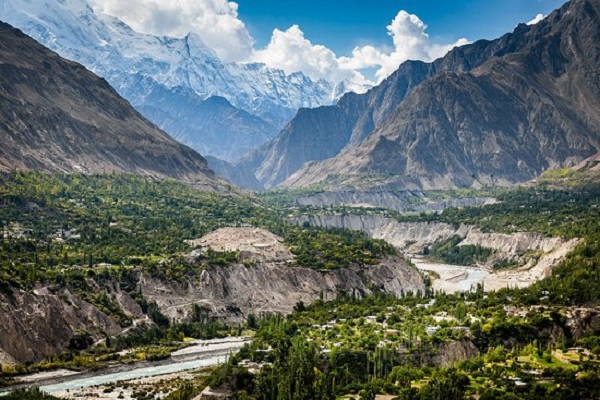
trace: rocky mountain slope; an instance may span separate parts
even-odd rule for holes
[[[193,150],[177,142],[141,116],[104,81],[80,65],[63,59],[21,32],[4,23],[0,23],[0,136],[2,144],[0,148],[0,171],[23,169],[70,172],[128,172],[164,178],[169,177],[187,181],[206,188],[219,188],[222,184],[208,167],[205,159]]]
[[[597,152],[600,147],[600,40],[600,0],[573,0],[536,25],[519,25],[514,32],[494,41],[482,41],[455,49],[442,58],[430,64],[409,61],[379,86],[363,95],[346,95],[334,106],[300,112],[278,136],[245,164],[255,168],[257,177],[269,187],[285,181],[286,186],[303,187],[335,178],[342,181],[349,176],[383,176],[401,186],[417,188],[446,188],[494,183],[507,184],[532,179],[548,168],[573,165]]]
[[[0,0],[0,20],[10,23],[66,58],[80,63],[104,78],[124,97],[149,119],[167,132],[193,146],[198,151],[230,160],[234,154],[239,157],[249,143],[259,145],[272,136],[289,120],[299,107],[312,107],[332,103],[335,88],[327,81],[313,81],[301,73],[287,75],[283,71],[270,68],[263,64],[225,63],[194,34],[179,38],[161,37],[137,33],[121,21],[94,10],[88,0],[64,0],[49,2],[45,0]],[[199,102],[213,96],[225,97],[232,104],[214,103],[208,109]],[[238,110],[235,117],[222,119],[220,126],[215,125],[213,110],[218,109],[217,114],[232,113],[232,106]],[[244,132],[243,138],[229,142],[231,137]],[[231,146],[231,151],[224,151],[222,146]],[[204,121],[200,127],[198,121]]]
[[[573,168],[576,170],[583,170],[596,171],[600,171],[600,153],[598,153],[584,160]]]

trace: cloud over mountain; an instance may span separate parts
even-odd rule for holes
[[[166,2],[161,0],[92,0],[95,6],[104,13],[117,17],[140,32],[179,37],[193,31],[225,61],[258,61],[290,73],[300,71],[314,79],[326,79],[335,83],[346,81],[354,83],[356,88],[373,83],[364,76],[364,69],[375,69],[377,83],[386,78],[403,62],[410,59],[430,61],[443,55],[452,48],[469,43],[465,38],[453,43],[440,43],[432,40],[426,32],[427,26],[419,17],[401,10],[386,28],[392,42],[392,46],[379,46],[367,45],[354,48],[351,55],[339,56],[325,45],[312,43],[298,25],[293,25],[286,30],[274,29],[270,42],[263,48],[257,48],[245,24],[239,17],[237,3],[224,0],[182,0]]]
[[[253,40],[244,23],[238,16],[238,3],[222,0],[179,0],[175,1],[153,0],[92,0],[95,6],[104,13],[115,16],[139,32],[164,36],[182,37],[191,32],[199,34],[204,42],[218,54],[224,61],[244,61],[250,57],[253,46]]]

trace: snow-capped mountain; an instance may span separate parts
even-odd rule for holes
[[[273,135],[302,107],[314,107],[333,103],[339,95],[331,83],[321,80],[316,82],[301,73],[288,74],[259,63],[225,63],[193,33],[183,38],[162,37],[138,33],[120,20],[94,10],[86,0],[0,0],[0,19],[13,25],[62,56],[80,63],[104,78],[122,95],[147,117],[169,133],[203,152],[230,160],[241,156],[240,152],[252,142],[256,147]],[[201,109],[215,110],[215,102],[209,108],[194,105],[215,96],[223,97],[229,101],[221,103],[236,117],[206,123],[200,129],[197,122],[202,119]],[[247,136],[232,143],[243,143],[242,148],[232,148],[231,143],[224,143],[224,139],[233,135]],[[232,108],[238,108],[239,113],[233,112]]]

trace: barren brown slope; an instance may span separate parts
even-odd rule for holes
[[[365,141],[329,160],[306,165],[285,182],[291,186],[306,186],[320,182],[331,176],[390,175],[406,187],[443,188],[489,184],[522,182],[536,177],[546,169],[573,165],[597,152],[600,146],[600,0],[573,0],[535,26],[519,26],[505,48],[479,66],[467,72],[451,72],[439,73],[416,87]]]
[[[438,75],[450,72],[459,73],[466,73],[480,66],[491,58],[518,51],[524,46],[527,38],[522,35],[528,26],[522,25],[515,32],[507,34],[496,40],[480,40],[470,45],[454,48],[446,56],[429,63],[418,61],[408,61],[400,65],[396,71],[379,85],[362,95],[351,93],[344,95],[336,105],[311,109],[300,110],[291,122],[270,142],[241,161],[243,167],[253,170],[259,180],[269,187],[279,184],[308,162],[327,159],[359,144],[386,121],[404,99],[422,83]]]
[[[126,172],[162,178],[175,178],[209,189],[218,189],[222,184],[208,167],[205,159],[193,150],[177,142],[141,116],[104,81],[80,65],[63,59],[18,30],[0,22],[0,147],[0,171],[20,169],[26,170],[97,173],[104,172]]]

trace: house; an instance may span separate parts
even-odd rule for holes
[[[426,332],[428,335],[432,335],[436,333],[441,327],[439,326],[429,326],[426,328]]]

